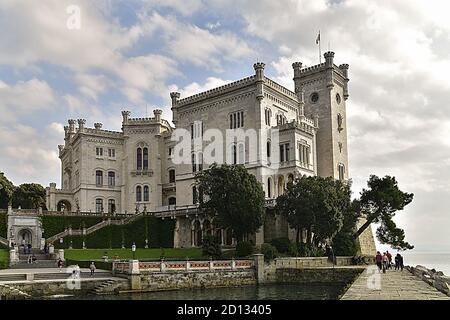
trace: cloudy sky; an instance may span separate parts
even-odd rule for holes
[[[315,39],[320,28],[323,52],[329,48],[336,52],[335,63],[350,63],[350,97],[347,102],[348,114],[350,173],[354,182],[354,194],[358,194],[370,174],[397,176],[402,189],[415,194],[415,200],[395,220],[406,230],[408,240],[416,245],[417,250],[450,250],[450,105],[450,29],[448,1],[378,1],[352,0],[344,1],[194,0],[116,1],[44,0],[40,1],[2,0],[0,5],[0,168],[16,185],[25,182],[60,183],[57,145],[63,143],[64,127],[68,118],[86,118],[89,126],[99,120],[107,129],[120,130],[120,110],[129,109],[134,116],[143,116],[155,107],[164,108],[165,116],[170,120],[169,91],[178,90],[185,96],[253,74],[252,64],[257,60],[266,62],[266,75],[293,90],[291,62],[298,60],[309,66],[319,62]],[[80,29],[72,17],[80,12]]]

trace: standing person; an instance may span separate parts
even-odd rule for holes
[[[388,269],[392,268],[392,255],[393,254],[389,253],[389,251],[386,251],[386,254],[388,258]]]
[[[386,252],[383,255],[383,259],[382,257],[383,263],[383,273],[386,273],[387,267],[388,269],[388,264],[389,260],[387,255]]]
[[[90,276],[93,276],[96,269],[96,267],[94,263],[95,262],[91,262],[90,267]]]
[[[378,266],[379,271],[381,272],[382,268],[382,256],[380,252],[378,250],[377,253],[375,257],[375,261],[377,266]]]
[[[401,271],[403,271],[404,267],[404,265],[403,256],[399,254],[398,253],[399,257],[399,263]]]
[[[395,270],[399,270],[400,268],[400,259],[401,257],[399,253],[397,253],[397,255],[395,257]]]
[[[62,271],[63,261],[59,258],[57,262],[57,265],[60,270],[61,273]]]

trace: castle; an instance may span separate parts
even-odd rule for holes
[[[235,244],[230,231],[216,228],[212,219],[204,216],[197,210],[198,191],[195,186],[195,173],[203,168],[203,153],[194,147],[185,154],[192,161],[180,163],[175,160],[178,142],[173,139],[174,130],[183,129],[190,134],[190,139],[202,138],[209,128],[221,132],[253,129],[256,133],[257,144],[251,143],[256,155],[250,156],[250,144],[246,137],[237,137],[230,143],[223,143],[222,151],[228,164],[242,163],[262,184],[266,194],[267,215],[265,225],[251,238],[257,245],[277,237],[295,237],[283,218],[272,214],[275,198],[284,191],[287,182],[301,175],[331,176],[337,179],[348,180],[348,167],[346,109],[346,101],[348,97],[348,64],[334,65],[334,52],[325,52],[325,63],[306,68],[299,62],[292,63],[295,92],[282,86],[264,75],[265,64],[260,62],[254,64],[254,74],[246,78],[188,97],[181,98],[179,93],[171,92],[173,126],[163,118],[161,109],[154,110],[154,118],[133,118],[128,111],[122,111],[122,130],[118,132],[104,130],[101,123],[95,123],[93,128],[87,128],[85,119],[69,120],[65,130],[64,145],[59,145],[59,155],[62,165],[61,176],[62,188],[58,190],[53,182],[47,189],[47,207],[49,211],[128,213],[154,212],[160,216],[169,216],[176,220],[174,247],[200,246],[204,234],[216,234],[221,238],[223,246]],[[276,128],[277,138],[273,139],[271,133]]]

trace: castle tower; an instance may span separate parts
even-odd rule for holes
[[[348,64],[338,66],[333,63],[334,56],[334,52],[326,52],[324,55],[325,59],[325,63],[302,69],[302,64],[297,62],[293,64],[295,89],[296,92],[300,97],[303,93],[304,99],[304,108],[305,116],[312,118],[318,117],[318,121],[319,129],[317,133],[317,168],[319,176],[327,177],[330,176],[339,179],[347,180],[349,176],[348,169],[347,135],[346,116],[346,101],[348,97]]]

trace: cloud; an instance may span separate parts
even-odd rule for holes
[[[180,93],[181,98],[189,97],[190,96],[224,85],[228,83],[232,82],[232,80],[224,80],[219,78],[213,77],[208,77],[205,82],[206,83],[201,84],[194,82],[189,84],[183,88],[179,90],[176,86],[171,87],[171,91],[179,91]]]

